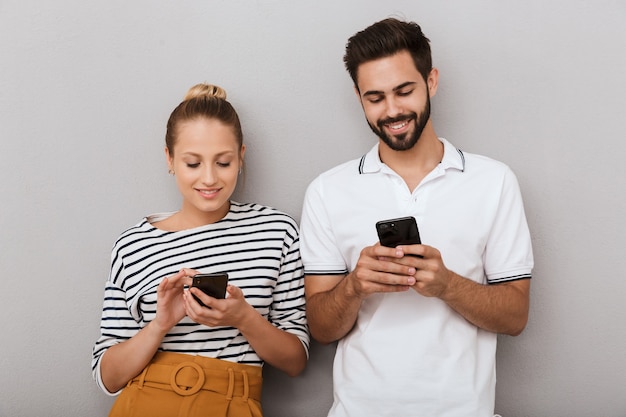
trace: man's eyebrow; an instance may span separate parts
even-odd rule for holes
[[[393,88],[392,91],[395,92],[399,91],[408,86],[416,84],[416,82],[412,81],[408,81],[406,82],[401,84]],[[370,96],[380,95],[384,95],[384,91],[373,90],[371,90],[366,92],[362,95],[365,97]]]
[[[408,86],[411,86],[416,84],[417,83],[413,81],[410,81],[403,83],[398,86],[392,89],[394,90],[391,91],[397,92],[397,91],[402,89]]]

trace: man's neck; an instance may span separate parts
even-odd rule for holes
[[[434,169],[441,161],[443,157],[444,148],[442,143],[438,138],[431,126],[425,129],[414,147],[405,151],[396,151],[391,149],[381,139],[379,142],[379,154],[381,161],[402,177],[411,192],[420,184],[424,177]]]

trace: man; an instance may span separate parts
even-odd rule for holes
[[[321,344],[339,341],[334,364],[334,402],[328,416],[437,416],[482,417],[493,416],[495,397],[495,357],[497,333],[517,335],[524,329],[528,318],[530,278],[533,265],[531,243],[518,184],[512,171],[500,162],[458,150],[448,141],[436,135],[430,117],[430,100],[438,89],[438,70],[432,67],[429,42],[418,25],[387,18],[350,37],[344,59],[368,123],[380,140],[367,154],[321,174],[307,189],[301,222],[302,255],[305,266],[305,286],[310,332]],[[410,216],[416,217],[423,244],[390,248],[379,245],[374,225],[378,220]]]

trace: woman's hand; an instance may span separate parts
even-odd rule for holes
[[[188,291],[184,293],[184,307],[187,315],[195,322],[212,327],[223,326],[234,327],[240,329],[251,316],[257,314],[253,307],[247,302],[241,289],[232,285],[227,285],[227,297],[224,299],[217,299],[207,295],[200,290],[194,287],[190,287]],[[204,303],[206,307],[201,306],[192,295],[196,296]]]
[[[184,298],[184,286],[189,285],[191,281],[190,277],[196,274],[196,271],[189,269],[182,269],[177,274],[163,279],[157,289],[157,306],[156,315],[154,321],[156,326],[166,332],[168,331],[185,317],[186,313]]]
[[[238,329],[261,359],[291,376],[296,376],[305,368],[307,359],[306,351],[297,336],[277,328],[259,313],[247,302],[241,289],[232,285],[228,285],[226,299],[216,299],[205,294],[199,289],[192,287],[184,293],[185,309],[189,317],[194,321],[211,327],[222,326],[234,327]],[[193,295],[199,298],[207,307],[203,307],[194,299]]]

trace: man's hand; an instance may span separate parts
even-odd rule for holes
[[[415,284],[411,287],[418,293],[427,297],[436,297],[440,299],[471,323],[478,327],[492,332],[513,335],[517,335],[521,333],[526,325],[528,319],[530,280],[525,279],[496,284],[482,284],[462,276],[450,270],[445,266],[440,252],[435,248],[425,245],[408,245],[395,248],[405,255],[391,260],[405,266],[415,268]]]
[[[362,299],[374,293],[383,292],[397,292],[406,291],[416,283],[415,275],[416,271],[414,266],[404,264],[397,261],[404,256],[404,252],[395,248],[388,248],[377,244],[373,246],[365,247],[361,252],[354,270],[346,276],[346,291],[358,298]]]
[[[378,244],[364,248],[361,252],[354,270],[346,275],[305,275],[305,291],[307,302],[307,316],[310,330],[313,337],[320,343],[330,343],[344,337],[354,326],[363,299],[374,293],[399,292],[409,290],[415,283],[415,277],[416,269],[412,266],[402,264],[399,260],[404,256],[404,252]]]
[[[412,287],[415,291],[424,296],[442,298],[451,284],[454,273],[447,268],[444,263],[440,252],[436,248],[425,245],[410,245],[408,246],[400,246],[396,249],[404,255],[399,258],[398,262],[404,265],[413,267],[416,271],[414,275],[415,279],[415,283]]]

